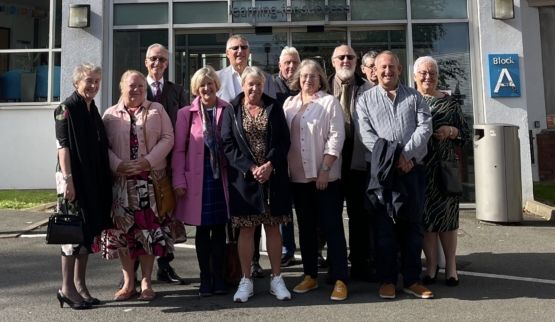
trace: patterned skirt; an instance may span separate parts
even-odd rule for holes
[[[134,260],[142,255],[164,256],[169,252],[173,252],[174,244],[168,224],[169,219],[160,219],[157,214],[154,192],[152,184],[146,172],[131,178],[117,177],[113,187],[113,196],[112,219],[116,228],[104,230],[100,237],[100,243],[102,256],[107,259],[114,259],[119,257],[119,251],[129,255]]]

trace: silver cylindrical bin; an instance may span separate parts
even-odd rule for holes
[[[477,220],[502,223],[513,223],[522,221],[522,196],[520,150],[520,144],[518,134],[518,126],[507,124],[475,124],[474,129],[474,154],[475,172],[476,214]]]

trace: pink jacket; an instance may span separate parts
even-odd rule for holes
[[[200,98],[197,96],[191,105],[183,108],[178,111],[175,130],[175,143],[172,155],[172,175],[174,188],[183,188],[187,190],[183,197],[177,199],[176,209],[174,213],[176,218],[189,225],[200,226],[201,222],[205,149],[203,136],[202,121],[200,111]],[[221,125],[223,113],[223,109],[229,107],[228,103],[218,98],[216,110],[217,138],[221,143]],[[221,176],[224,187],[224,193],[227,205],[229,200],[227,184],[227,164],[222,150],[222,156],[220,160],[221,170]],[[189,144],[186,152],[185,147],[186,138],[190,135]],[[190,123],[190,132],[187,130]]]
[[[139,155],[145,158],[150,164],[153,170],[160,170],[165,169],[167,165],[166,158],[173,146],[174,140],[173,128],[169,117],[161,104],[145,100],[142,106],[149,106],[146,121],[146,132],[148,148],[145,145],[145,137],[143,128],[145,107],[141,107],[136,113],[137,123],[137,134],[139,142]],[[123,102],[119,103],[107,109],[103,116],[103,121],[106,131],[109,144],[109,150],[110,166],[113,173],[116,173],[117,169],[121,162],[130,160],[130,117],[125,108]]]

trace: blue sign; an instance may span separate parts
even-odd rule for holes
[[[489,65],[490,87],[490,97],[521,97],[520,88],[520,82],[519,59],[518,54],[489,54],[488,57]]]

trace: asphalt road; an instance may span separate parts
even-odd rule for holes
[[[103,305],[88,311],[74,311],[68,308],[60,309],[55,294],[61,283],[58,246],[44,245],[44,226],[18,238],[0,238],[0,321],[319,321],[416,321],[420,320],[453,321],[555,321],[555,224],[527,216],[521,225],[502,226],[483,223],[476,220],[472,212],[463,212],[461,216],[461,228],[459,232],[458,263],[461,283],[458,287],[450,288],[443,285],[443,273],[438,276],[439,283],[431,287],[437,297],[432,300],[421,300],[402,293],[394,300],[382,300],[377,296],[377,283],[353,282],[349,284],[350,297],[344,302],[334,303],[329,300],[331,286],[325,284],[325,271],[320,276],[320,289],[301,295],[294,295],[291,301],[279,302],[269,292],[269,277],[255,280],[255,295],[248,303],[238,304],[232,302],[233,288],[228,295],[198,298],[198,266],[192,240],[177,250],[174,266],[181,276],[188,278],[191,284],[183,286],[155,283],[157,298],[149,303],[137,301],[111,302],[120,274],[118,261],[106,261],[95,255],[90,257],[87,281],[92,294],[104,301]],[[44,214],[17,212],[0,212],[0,237],[40,219],[46,218]],[[285,282],[291,290],[302,277],[302,267],[297,265],[284,269]],[[263,256],[262,266],[269,268],[267,258]]]

